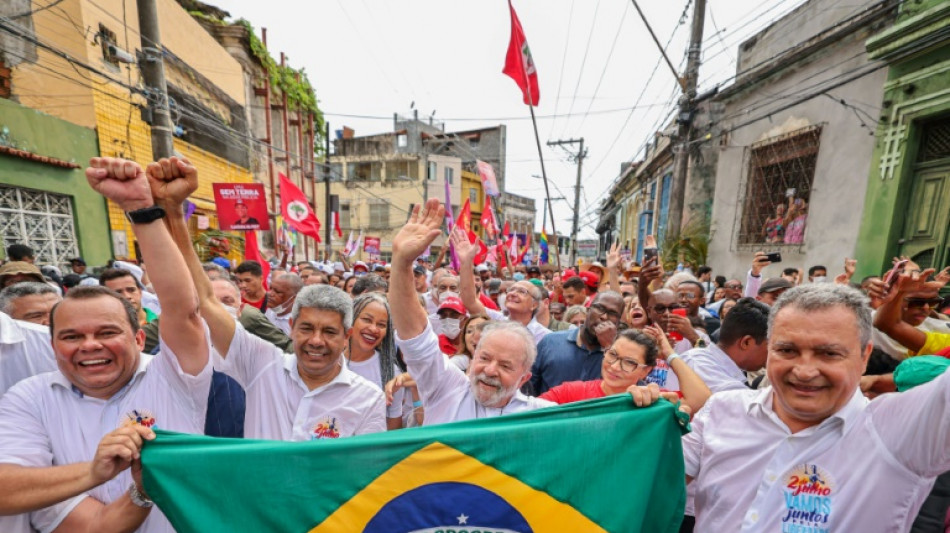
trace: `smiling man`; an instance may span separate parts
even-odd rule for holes
[[[491,417],[525,411],[554,404],[547,401],[523,395],[519,389],[531,376],[531,367],[536,354],[534,338],[524,326],[514,321],[492,322],[484,328],[470,365],[467,376],[440,351],[438,338],[432,329],[424,309],[420,306],[407,305],[392,317],[398,344],[403,353],[409,372],[415,380],[425,411],[424,425],[429,425],[467,419]],[[412,263],[439,234],[445,211],[437,199],[431,199],[421,208],[416,206],[408,222],[393,239],[393,256],[389,300],[393,302],[409,302],[415,295],[412,273]],[[473,276],[472,255],[469,248],[455,246],[462,261],[462,295],[468,290],[470,299],[476,301],[473,281],[464,276]]]
[[[908,531],[936,476],[950,469],[950,373],[906,393],[885,395],[870,403],[857,387],[871,353],[871,316],[866,297],[852,288],[831,284],[810,284],[788,290],[776,303],[769,316],[768,376],[772,385],[762,390],[725,391],[713,395],[692,422],[692,432],[683,438],[687,480],[695,491],[696,531]]]
[[[198,292],[201,313],[207,322],[213,343],[223,360],[215,369],[234,378],[246,391],[245,438],[301,441],[343,437],[386,430],[385,399],[381,390],[343,365],[343,349],[352,332],[353,306],[350,296],[338,288],[327,285],[309,285],[297,292],[289,318],[293,352],[288,353],[245,330],[215,296],[215,290],[203,269],[192,245],[182,206],[185,199],[197,189],[197,171],[189,164],[183,167],[184,175],[173,180],[155,201],[169,212],[168,225],[180,253],[168,249],[170,255],[183,256]],[[181,165],[173,158],[167,165]]]

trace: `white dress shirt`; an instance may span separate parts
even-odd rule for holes
[[[469,378],[441,352],[437,337],[428,326],[421,334],[411,339],[403,339],[396,335],[396,341],[403,354],[409,373],[415,379],[424,409],[424,425],[431,425],[455,421],[497,416],[531,410],[556,404],[549,401],[527,396],[518,391],[503,408],[484,407],[475,397],[471,390]]]
[[[340,362],[341,369],[338,375],[328,383],[310,391],[299,374],[296,355],[284,352],[270,343],[247,332],[239,323],[236,328],[226,359],[215,356],[215,368],[238,381],[246,393],[245,438],[295,441],[334,438],[385,431],[385,399],[381,389],[355,373]]]
[[[141,354],[138,366],[130,382],[108,400],[83,396],[60,371],[41,374],[22,381],[10,389],[0,401],[0,462],[29,467],[46,467],[92,461],[101,438],[122,425],[138,423],[172,431],[203,434],[213,367],[209,363],[196,377],[182,371],[175,356],[162,341],[159,356]],[[90,490],[86,494],[105,504],[112,502],[127,492],[132,480],[130,471],[126,469],[115,478]],[[143,532],[174,532],[173,528],[159,509],[155,507],[138,531]],[[59,524],[47,522],[41,529],[53,529]],[[60,522],[68,512],[56,513]],[[79,503],[74,499],[68,506]],[[38,514],[32,513],[35,522]]]
[[[773,389],[732,391],[713,394],[692,422],[692,432],[683,437],[686,474],[694,478],[691,485],[696,495],[696,532],[769,531],[908,532],[937,475],[950,469],[950,374],[945,374],[930,383],[905,392],[882,395],[870,403],[858,389],[843,408],[819,424],[793,434],[772,409]]]
[[[278,315],[270,308],[265,311],[265,317],[285,334],[289,336],[291,331],[291,326],[290,322],[291,314],[289,311],[283,315]]]
[[[728,355],[718,345],[714,343],[702,348],[695,348],[682,354],[682,359],[705,383],[710,390],[714,393],[730,390],[741,390],[748,389],[745,374]]]
[[[29,377],[46,372],[54,371],[58,369],[50,341],[49,327],[13,319],[4,313],[0,313],[0,398],[11,387],[18,382]]]
[[[531,321],[524,327],[531,333],[535,340],[535,345],[545,336],[552,332],[543,326],[533,317]],[[502,312],[497,310],[490,309],[486,307],[485,309],[486,313],[491,320],[504,321],[512,320]]]

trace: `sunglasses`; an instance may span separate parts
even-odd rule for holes
[[[908,308],[918,308],[926,306],[932,309],[935,308],[942,303],[943,300],[940,298],[905,298],[905,303]]]

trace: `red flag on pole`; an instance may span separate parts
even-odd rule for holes
[[[466,199],[466,200],[458,215],[456,219],[455,226],[459,226],[463,228],[466,232],[471,232],[471,212],[470,199]]]
[[[503,73],[512,78],[522,91],[525,105],[538,106],[539,99],[538,78],[534,62],[521,25],[513,6],[509,0],[509,4],[511,20],[511,35]]]
[[[279,174],[280,180],[281,213],[285,221],[300,233],[314,238],[317,242],[321,242],[319,233],[320,223],[309,204],[304,193],[285,176],[283,173]]]
[[[265,289],[267,289],[268,285],[267,281],[270,273],[270,263],[265,260],[264,259],[260,251],[255,230],[245,231],[245,240],[244,259],[256,261],[261,265],[263,272],[263,284]]]
[[[498,234],[499,230],[492,210],[490,197],[486,195],[485,202],[481,218],[481,224],[485,229],[488,237],[493,239]]]
[[[340,226],[340,215],[339,211],[334,211],[332,215],[334,220],[335,229],[338,239],[342,239],[343,235],[342,230]]]

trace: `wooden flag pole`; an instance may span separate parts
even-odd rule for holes
[[[528,105],[530,111],[539,157],[541,168],[542,178],[544,185],[547,201],[546,203],[552,224],[552,232],[554,235],[554,241],[553,248],[555,256],[558,273],[561,273],[561,268],[558,244],[558,234],[556,230],[556,224],[553,212],[553,202],[551,202],[548,181],[544,164],[542,148],[540,141],[533,105]],[[531,100],[530,95],[530,84],[528,87],[529,97],[529,101]],[[550,241],[549,242],[549,248],[553,247]]]

